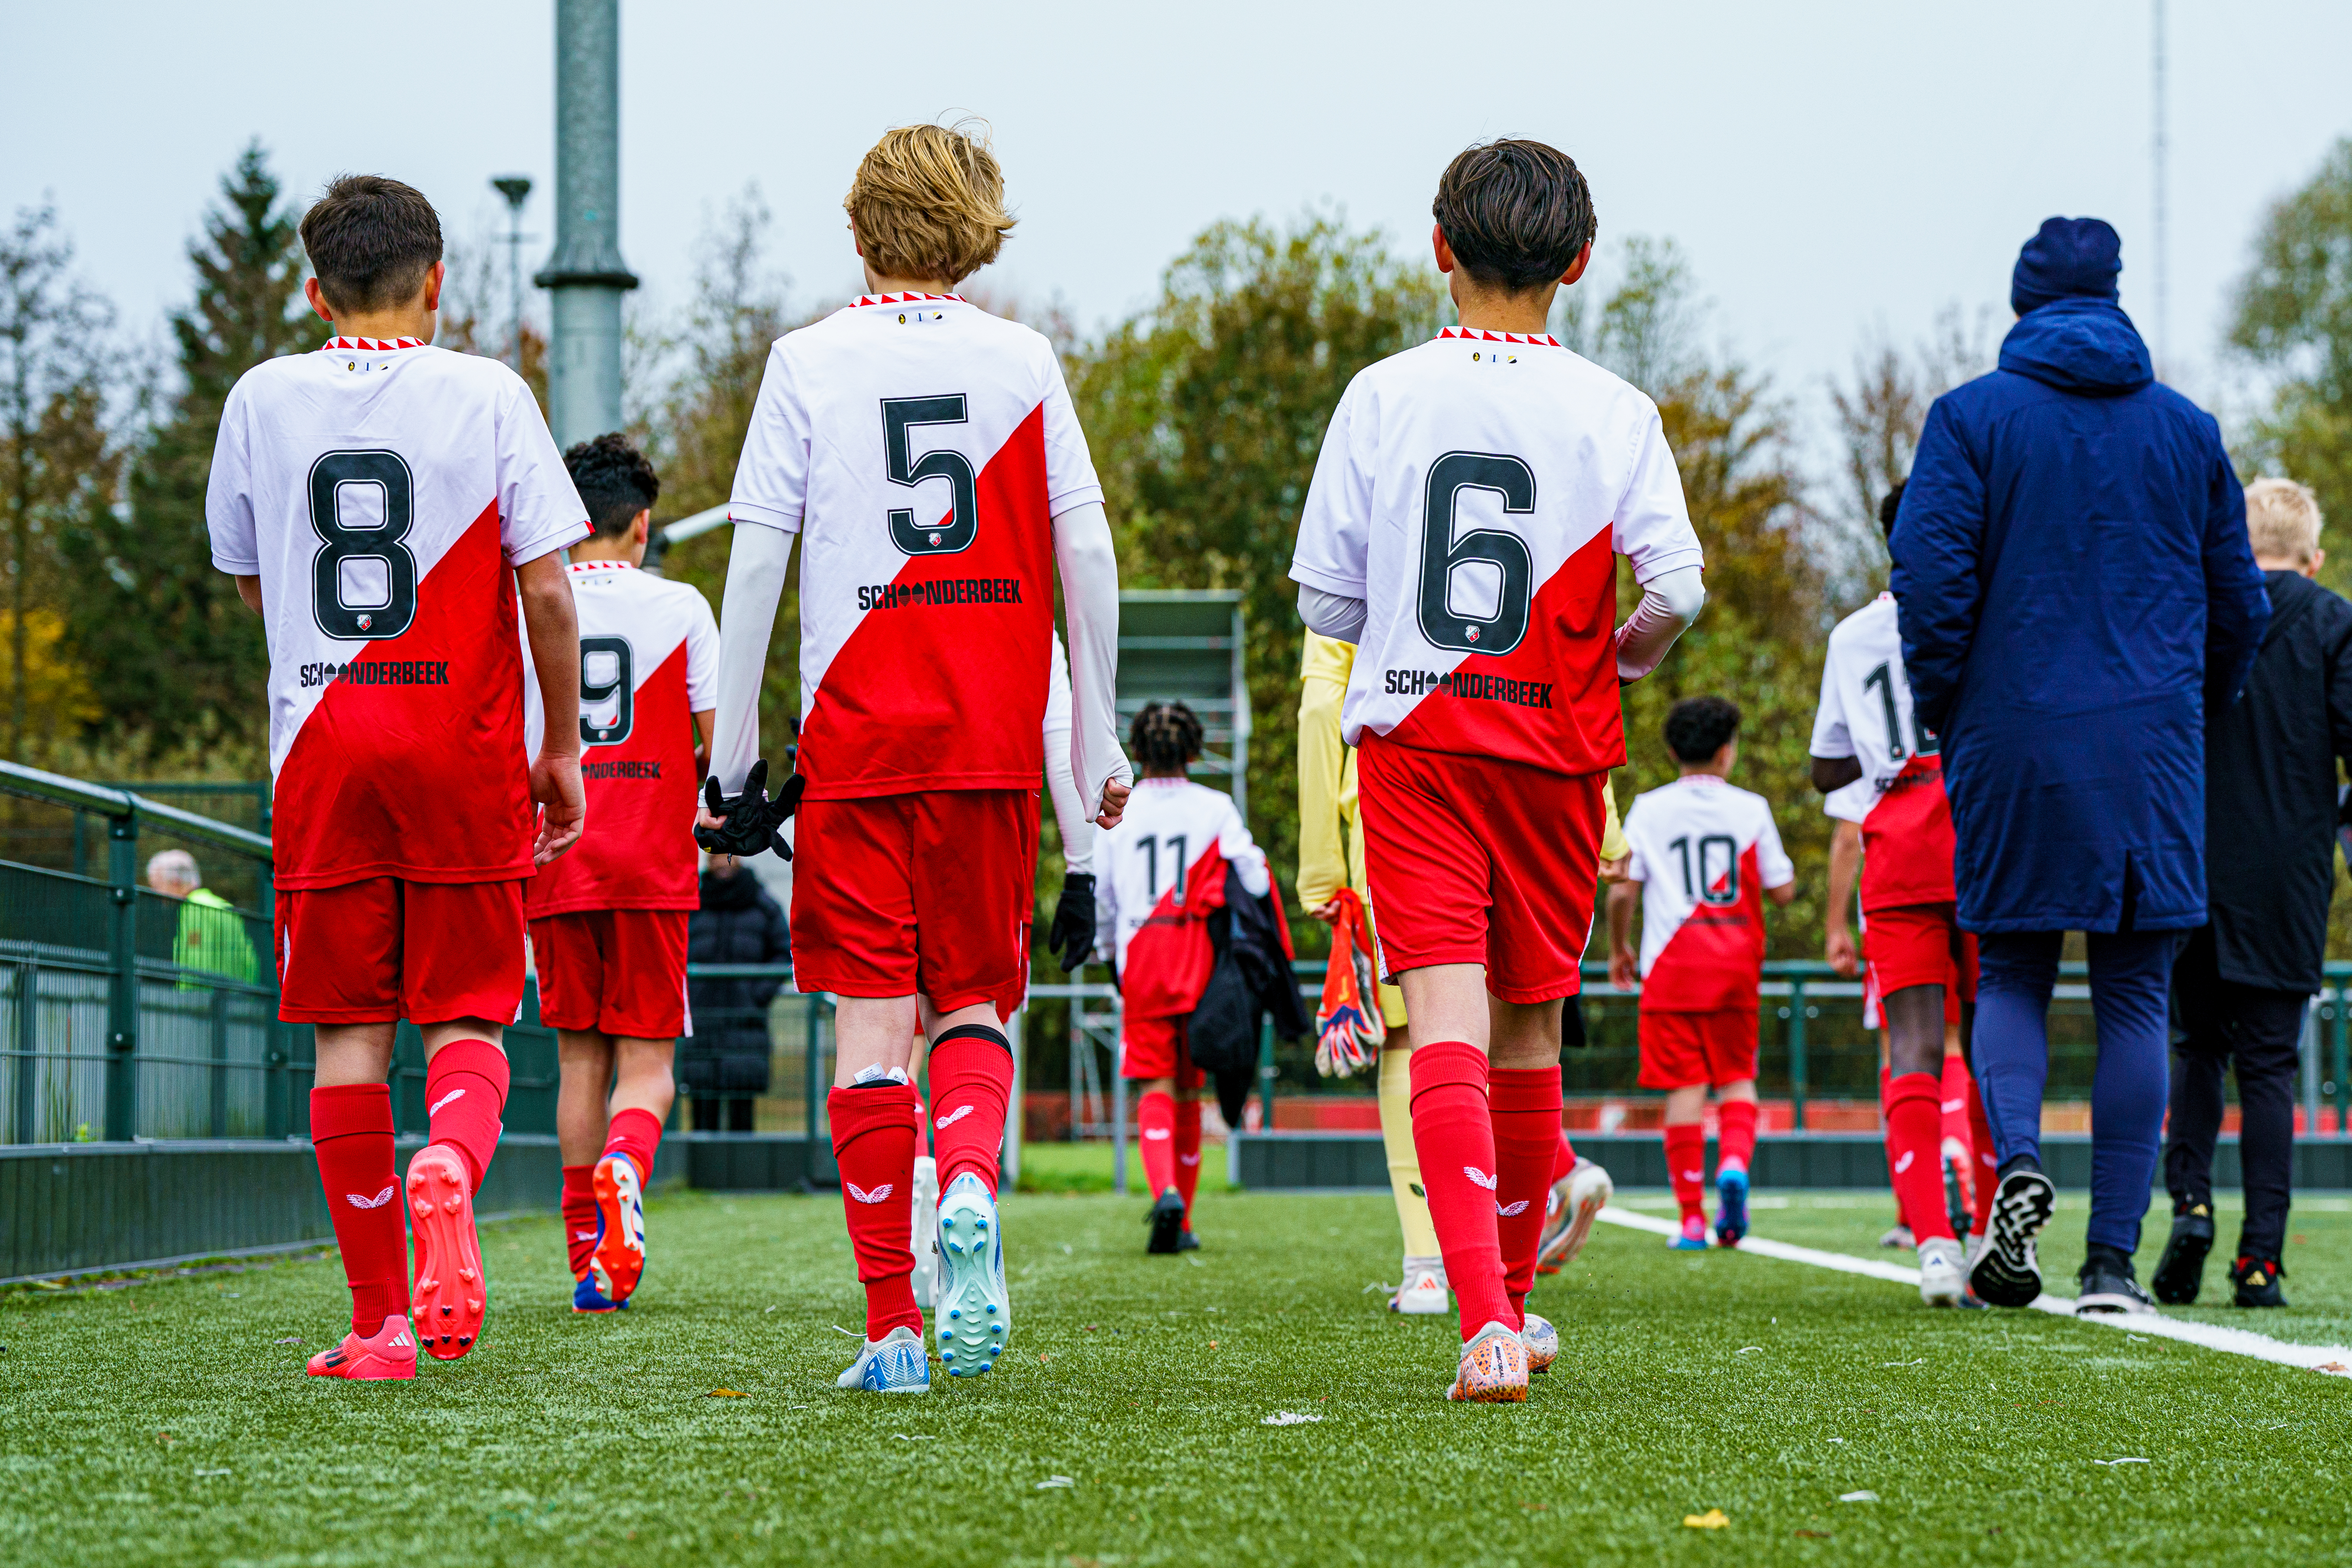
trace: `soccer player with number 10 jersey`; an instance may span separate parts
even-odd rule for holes
[[[1503,141],[1468,150],[1444,171],[1434,204],[1433,252],[1460,323],[1357,374],[1332,417],[1305,506],[1291,575],[1309,629],[1359,646],[1341,713],[1344,741],[1355,746],[1380,965],[1402,988],[1415,1041],[1411,1065],[1413,1140],[1465,1342],[1451,1399],[1519,1402],[1557,1351],[1557,1333],[1526,1309],[1561,1129],[1560,1002],[1579,990],[1579,960],[1591,926],[1607,773],[1625,761],[1619,686],[1651,671],[1702,604],[1701,553],[1654,404],[1640,391],[1561,346],[1546,330],[1553,297],[1588,268],[1596,219],[1584,177],[1570,159],[1540,142]],[[1624,555],[1645,594],[1624,627],[1614,626],[1616,557]]]
[[[381,176],[338,178],[302,220],[311,306],[339,331],[320,352],[268,360],[238,379],[224,407],[206,501],[214,562],[267,624],[280,1018],[317,1026],[310,1131],[353,1302],[352,1334],[309,1363],[314,1376],[412,1379],[418,1344],[443,1360],[464,1355],[479,1338],[488,1301],[472,1198],[495,1150],[509,1077],[501,1041],[524,990],[524,885],[580,837],[583,810],[577,730],[554,725],[534,758],[525,744],[524,636],[549,711],[575,710],[581,657],[561,550],[589,534],[583,509],[528,386],[500,362],[430,347],[445,274],[438,216],[418,191]],[[405,1017],[424,1035],[431,1140],[396,1179],[388,1079],[396,1021]],[[413,1293],[398,1197],[406,1203],[418,1249]]]
[[[845,202],[868,289],[856,302],[776,342],[764,372],[729,507],[734,532],[722,618],[719,704],[702,843],[716,853],[784,849],[780,825],[798,810],[792,921],[799,987],[836,994],[836,1078],[826,1105],[848,1228],[866,1298],[866,1339],[842,1386],[918,1394],[930,1384],[912,1275],[913,1177],[922,1115],[908,1069],[917,1027],[928,1040],[938,1183],[937,1351],[950,1374],[984,1373],[1001,1355],[1012,1328],[994,1193],[1014,1065],[1002,1026],[1025,993],[1055,566],[1067,606],[1073,769],[1085,811],[1107,827],[1118,822],[1131,777],[1114,727],[1118,576],[1101,491],[1051,342],[953,295],[954,283],[994,258],[1009,229],[1000,168],[983,141],[964,127],[892,130],[863,160]],[[797,770],[771,801],[759,752],[759,692],[793,536],[801,537],[801,736]]]

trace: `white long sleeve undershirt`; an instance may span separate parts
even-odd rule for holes
[[[1071,762],[1080,797],[1081,815],[1090,821],[1100,814],[1107,784],[1131,784],[1133,773],[1118,740],[1115,700],[1119,612],[1118,569],[1108,517],[1100,502],[1088,502],[1053,518],[1054,543],[1065,603],[1072,692]]]
[[[1621,681],[1635,681],[1654,670],[1684,630],[1695,621],[1706,602],[1701,566],[1691,564],[1663,572],[1644,584],[1644,596],[1617,634],[1617,667]]]
[[[725,794],[737,794],[760,751],[759,702],[772,636],[795,535],[761,523],[739,522],[733,527],[727,582],[722,600],[718,697],[709,769]],[[771,789],[781,784],[784,770],[771,765]]]

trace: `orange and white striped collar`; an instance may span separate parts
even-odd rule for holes
[[[1549,334],[1519,334],[1450,326],[1440,330],[1437,339],[1463,339],[1528,345],[1563,347],[1556,338]]]
[[[897,294],[860,295],[849,309],[880,305],[934,302],[969,303],[961,297],[951,293],[928,293],[906,292]]]
[[[625,571],[635,569],[632,563],[616,559],[592,559],[583,561],[567,563],[568,571],[573,574],[616,570]]]
[[[336,336],[322,346],[322,352],[389,352],[426,346],[422,340],[405,337],[388,340]]]

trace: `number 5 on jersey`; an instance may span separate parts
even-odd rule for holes
[[[967,423],[968,416],[966,397],[960,395],[882,400],[885,425],[887,477],[895,485],[916,487],[929,479],[946,479],[950,485],[950,507],[949,520],[937,527],[919,526],[912,508],[888,510],[887,516],[892,541],[907,555],[958,553],[971,547],[977,532],[976,477],[971,463],[961,453],[948,449],[933,450],[916,462],[911,454],[911,430],[918,426]]]

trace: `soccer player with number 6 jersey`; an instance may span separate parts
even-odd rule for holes
[[[583,507],[528,386],[500,362],[431,348],[445,270],[438,216],[420,192],[378,175],[338,178],[302,220],[310,302],[340,333],[317,353],[270,359],[240,377],[224,406],[206,501],[214,562],[267,625],[281,1019],[317,1026],[310,1131],[353,1302],[352,1334],[309,1363],[314,1376],[414,1378],[417,1345],[442,1360],[462,1356],[478,1341],[488,1303],[472,1201],[495,1149],[509,1077],[501,1041],[524,990],[524,887],[579,837],[583,812],[577,731],[555,726],[534,754],[525,742],[524,638],[549,710],[574,710],[581,662],[572,594],[560,551],[590,532]],[[397,1179],[388,1081],[396,1021],[405,1017],[424,1037],[431,1140]],[[401,1202],[413,1223],[417,1254],[411,1290]]]
[[[1413,1140],[1465,1342],[1451,1399],[1521,1402],[1559,1342],[1548,1323],[1526,1311],[1562,1125],[1560,1000],[1579,990],[1579,958],[1591,924],[1606,773],[1624,760],[1619,685],[1649,673],[1699,608],[1701,553],[1655,405],[1638,390],[1559,345],[1545,330],[1554,295],[1587,268],[1596,222],[1584,176],[1568,156],[1533,141],[1501,141],[1465,152],[1442,176],[1432,243],[1461,322],[1358,374],[1331,418],[1304,510],[1291,573],[1308,628],[1359,646],[1341,715],[1344,740],[1355,747],[1380,966],[1402,986],[1411,1023]],[[1616,556],[1627,556],[1645,597],[1623,628],[1614,626]]]
[[[1083,810],[1107,827],[1118,822],[1131,776],[1114,726],[1118,575],[1099,486],[1051,342],[1030,329],[989,315],[950,292],[955,283],[994,258],[1009,229],[1001,170],[983,140],[964,126],[892,130],[863,160],[845,202],[869,290],[850,306],[777,341],[766,365],[729,508],[735,525],[721,633],[719,711],[701,841],[717,853],[782,847],[781,822],[798,811],[792,921],[798,985],[835,994],[836,1079],[826,1107],[866,1312],[866,1339],[842,1386],[918,1394],[930,1385],[911,1276],[912,1187],[921,1115],[908,1068],[917,1026],[929,1042],[941,1274],[934,1321],[940,1363],[953,1376],[986,1373],[1004,1350],[1012,1327],[995,1188],[1014,1064],[1001,1022],[1019,999],[1028,960],[1055,567],[1066,603],[1074,716],[1069,745]],[[772,801],[759,752],[759,689],[793,536],[803,540],[799,595],[803,721],[797,769]]]
[[[1718,1130],[1717,1240],[1735,1246],[1748,1232],[1748,1169],[1756,1140],[1759,984],[1765,949],[1763,900],[1785,906],[1794,898],[1793,870],[1764,797],[1727,784],[1738,759],[1738,709],[1724,698],[1706,696],[1682,700],[1668,713],[1664,737],[1680,769],[1677,782],[1637,797],[1624,818],[1630,854],[1626,880],[1612,889],[1608,906],[1612,984],[1628,990],[1640,975],[1640,1084],[1667,1093],[1664,1138],[1671,1184],[1681,1213],[1681,1231],[1669,1244],[1680,1249],[1705,1249],[1703,1112],[1709,1088],[1717,1094]],[[1632,918],[1638,902],[1643,926],[1638,961],[1630,942]]]
[[[672,1066],[677,1037],[690,1031],[686,997],[688,913],[699,904],[694,836],[700,744],[708,742],[715,703],[718,631],[707,602],[696,588],[644,573],[651,509],[660,487],[650,463],[615,433],[571,447],[565,461],[596,533],[572,549],[569,568],[580,620],[581,700],[577,717],[591,824],[578,847],[532,880],[527,904],[540,982],[540,1021],[557,1030],[560,1079],[556,1117],[563,1166],[562,1210],[576,1310],[606,1311],[625,1307],[646,1262],[642,1196],[674,1098]],[[533,731],[545,721],[534,704]]]

